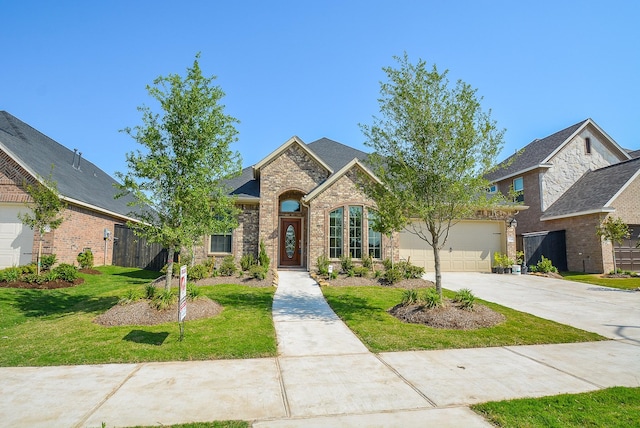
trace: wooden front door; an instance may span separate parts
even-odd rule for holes
[[[285,219],[281,219],[279,244],[280,264],[282,266],[301,266],[301,244],[302,240],[301,231],[301,219],[297,218]]]

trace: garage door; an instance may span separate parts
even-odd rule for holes
[[[504,223],[497,221],[465,221],[457,224],[452,227],[446,243],[440,252],[441,268],[442,272],[451,271],[490,272],[494,252],[504,252],[503,237]],[[433,249],[424,241],[415,235],[407,231],[403,231],[400,235],[400,258],[409,259],[412,264],[425,267],[425,271],[434,271]]]
[[[0,269],[8,267],[26,264],[30,263],[32,259],[32,253],[34,234],[30,228],[26,226],[18,219],[17,214],[26,210],[25,206],[20,204],[0,204]]]

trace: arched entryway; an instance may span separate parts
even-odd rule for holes
[[[304,266],[305,244],[305,221],[307,210],[301,203],[301,198],[305,195],[301,192],[297,191],[288,191],[279,196],[279,212],[278,265],[282,267],[300,267]]]

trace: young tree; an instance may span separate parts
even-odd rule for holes
[[[215,77],[203,77],[197,54],[192,67],[187,69],[186,78],[173,74],[155,79],[152,86],[147,86],[147,91],[159,104],[162,114],[157,114],[145,105],[141,107],[143,125],[123,130],[147,150],[128,153],[126,158],[129,172],[116,174],[122,181],[120,196],[130,192],[134,195],[139,211],[135,214],[142,222],[129,224],[136,233],[152,242],[162,243],[168,250],[168,265],[165,288],[170,290],[175,252],[189,247],[206,235],[225,232],[237,226],[237,210],[222,181],[239,173],[241,169],[239,154],[231,150],[230,145],[237,140],[236,119],[224,113],[224,105],[219,103],[224,94],[221,88],[212,84]]]
[[[596,228],[596,233],[599,237],[612,242],[612,253],[614,265],[614,273],[617,272],[615,253],[615,244],[622,245],[622,241],[630,236],[628,225],[620,218],[607,217],[607,218],[602,224],[602,225]]]
[[[64,220],[59,214],[65,209],[65,203],[63,202],[57,189],[57,184],[52,178],[53,166],[48,178],[38,177],[38,181],[34,184],[25,184],[25,190],[32,200],[27,206],[31,209],[31,213],[24,213],[18,214],[18,218],[26,225],[39,233],[39,244],[37,258],[37,274],[40,275],[43,236],[45,232],[57,229]]]
[[[447,78],[447,71],[439,73],[435,65],[429,70],[423,59],[412,65],[406,53],[401,57],[395,57],[400,68],[383,67],[389,81],[381,83],[379,102],[381,117],[374,117],[372,125],[360,125],[367,140],[365,144],[373,149],[368,164],[381,183],[364,180],[363,189],[376,202],[383,217],[401,220],[402,226],[422,239],[433,249],[437,290],[442,298],[440,252],[447,240],[450,227],[461,219],[472,217],[479,208],[490,208],[504,201],[499,196],[491,197],[487,194],[488,183],[482,176],[495,165],[495,159],[503,144],[503,130],[499,130],[488,112],[483,111],[475,89],[460,80],[452,88]]]

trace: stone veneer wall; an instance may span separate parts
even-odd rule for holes
[[[542,206],[542,211],[547,209],[587,171],[601,168],[621,161],[622,159],[614,155],[612,151],[602,142],[598,136],[587,128],[569,142],[561,151],[554,155],[550,162],[554,165],[544,173],[541,180]],[[590,139],[591,153],[586,154],[585,141],[586,137]]]
[[[264,241],[267,253],[271,259],[272,265],[277,266],[279,262],[278,258],[279,220],[279,195],[289,191],[296,191],[303,194],[307,194],[328,178],[329,172],[312,158],[301,148],[295,144],[291,144],[285,151],[261,168],[260,175],[260,194],[259,239]],[[302,253],[302,261],[306,260],[308,255]],[[310,226],[303,223],[303,228]]]

